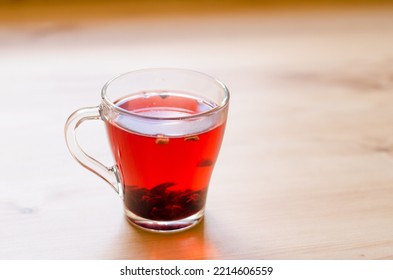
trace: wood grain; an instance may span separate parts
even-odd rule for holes
[[[1,128],[0,147],[0,259],[393,259],[393,52],[393,10],[385,9],[278,13],[252,13],[227,16],[193,16],[189,18],[125,19],[114,21],[77,22],[49,21],[26,25],[1,25],[0,30]],[[130,226],[124,218],[120,199],[104,182],[79,166],[68,153],[63,138],[63,126],[69,114],[80,107],[98,105],[100,88],[110,78],[128,70],[161,66],[191,68],[216,76],[227,84],[232,93],[228,125],[223,145],[210,186],[206,218],[202,224],[184,233],[165,235],[148,233]],[[91,154],[108,163],[112,162],[102,124],[94,122],[83,127],[80,133],[81,142]]]

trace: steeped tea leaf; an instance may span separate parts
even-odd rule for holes
[[[130,211],[131,211],[137,215],[147,219],[166,221],[183,219],[196,213],[202,209],[205,203],[207,188],[201,190],[195,191],[188,189],[182,191],[176,190],[169,189],[176,184],[167,182],[158,185],[151,189],[141,188],[133,186],[126,187],[127,189],[125,199]]]
[[[205,167],[212,166],[214,163],[214,161],[208,159],[204,159],[202,160],[198,163],[198,167]]]

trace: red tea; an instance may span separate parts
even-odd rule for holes
[[[107,129],[116,163],[120,170],[124,187],[124,199],[125,207],[134,214],[145,219],[160,221],[167,221],[183,219],[199,212],[204,207],[209,183],[212,171],[217,158],[225,128],[225,121],[221,118],[214,118],[214,114],[198,118],[198,114],[211,110],[218,105],[187,94],[162,92],[149,92],[132,95],[117,101],[116,105],[125,110],[145,118],[132,121],[132,117],[124,118],[119,117],[115,122],[107,123]],[[187,117],[196,116],[192,119]]]

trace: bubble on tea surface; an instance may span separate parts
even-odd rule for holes
[[[147,106],[131,110],[138,116],[126,115],[121,114],[116,117],[115,123],[126,130],[132,131],[140,134],[154,136],[159,133],[168,137],[181,137],[187,135],[195,135],[214,128],[220,121],[220,114],[209,114],[202,117],[198,117],[192,118],[193,115],[205,112],[217,107],[217,104],[196,97],[191,95],[167,92],[158,93],[156,92],[144,92],[141,99],[147,99],[157,97],[160,99],[168,99],[168,104],[164,106]],[[195,110],[190,110],[179,105],[182,98],[186,104],[196,104]],[[170,106],[169,100],[173,95],[178,102]],[[139,94],[130,101],[137,102]],[[120,105],[129,102],[128,99],[119,103]],[[164,141],[157,140],[162,144],[164,144]]]

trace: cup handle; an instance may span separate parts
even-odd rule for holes
[[[85,153],[79,144],[77,140],[76,134],[76,130],[84,121],[91,120],[101,120],[100,107],[96,106],[97,107],[90,107],[82,108],[76,111],[69,116],[65,125],[65,135],[66,143],[71,154],[81,165],[94,173],[103,179],[110,184],[113,189],[118,193],[121,198],[123,197],[123,187],[120,179],[120,175],[117,166],[115,165],[108,167],[103,164],[97,160]]]

